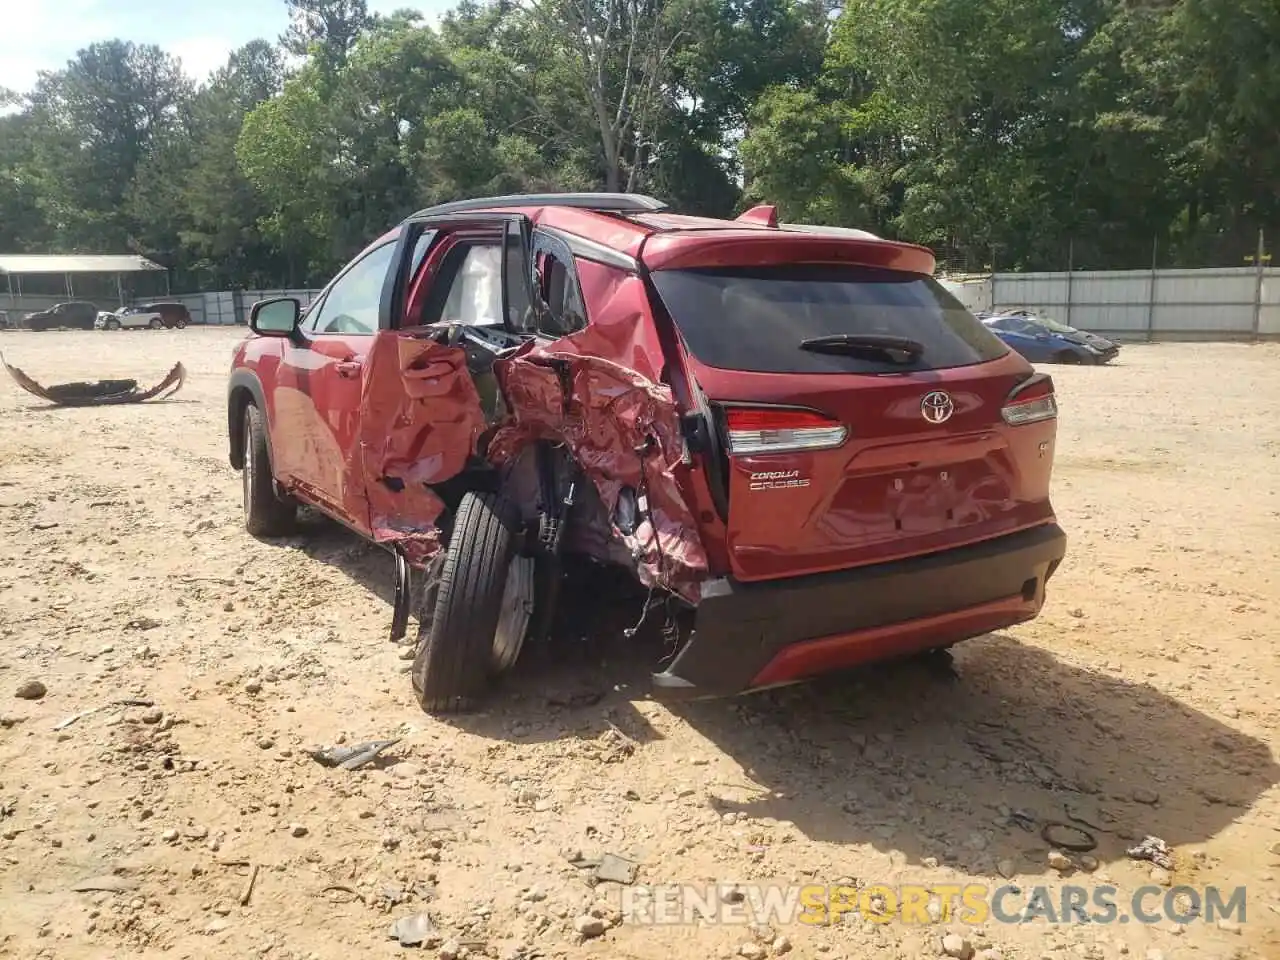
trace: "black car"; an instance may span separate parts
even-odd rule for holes
[[[97,319],[98,309],[94,303],[83,301],[72,301],[57,304],[47,310],[28,314],[24,319],[23,325],[27,330],[42,331],[59,328],[66,328],[92,330]]]
[[[1055,320],[1021,311],[992,315],[984,314],[978,316],[986,326],[1011,348],[1032,363],[1104,364],[1115,358],[1121,349],[1119,344],[1095,334],[1075,328]]]

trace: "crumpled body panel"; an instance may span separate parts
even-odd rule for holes
[[[585,298],[596,306],[594,321],[584,329],[551,343],[528,342],[492,366],[506,406],[490,423],[463,349],[437,343],[429,329],[379,332],[366,362],[360,447],[373,536],[379,542],[403,548],[411,563],[420,564],[441,548],[436,523],[445,506],[429,487],[457,476],[468,467],[483,436],[485,458],[496,467],[511,467],[530,444],[543,440],[566,446],[596,490],[613,535],[627,546],[644,585],[665,588],[696,604],[709,565],[695,518],[680,489],[684,449],[678,409],[670,389],[659,382],[662,351],[654,325],[644,308],[646,295],[641,280],[586,261],[578,266]],[[612,522],[621,491],[628,487],[645,498],[635,530],[626,535]]]
[[[176,363],[163,380],[147,390],[139,390],[137,381],[132,379],[69,383],[43,386],[21,370],[6,363],[0,355],[0,362],[14,381],[27,392],[56,405],[73,407],[112,405],[143,402],[158,397],[171,395],[179,391],[185,383],[186,372],[181,363]]]
[[[486,426],[478,393],[468,372],[465,352],[459,348],[442,345],[420,331],[385,331],[376,335],[366,362],[362,404],[360,450],[372,532],[376,543],[396,543],[414,565],[421,565],[440,549],[440,533],[434,524],[446,506],[428,486],[453,478],[465,469]]]
[[[646,496],[648,509],[640,511],[641,522],[630,536],[615,528],[636,559],[638,575],[645,585],[664,587],[696,603],[698,582],[706,575],[707,559],[696,533],[696,522],[681,493],[676,476],[684,451],[676,405],[669,389],[628,368],[594,356],[535,347],[531,344],[494,367],[514,415],[495,432],[487,451],[488,459],[499,465],[510,462],[530,442],[544,439],[565,445],[597,489],[608,516],[612,518],[621,492],[626,486]]]

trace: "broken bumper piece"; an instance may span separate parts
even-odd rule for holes
[[[75,382],[43,386],[19,369],[9,365],[0,355],[0,361],[13,380],[28,393],[59,406],[77,407],[134,403],[174,395],[185,383],[185,369],[181,363],[176,363],[162,381],[148,390],[139,390],[137,381],[130,379],[104,380],[88,382]]]
[[[1044,602],[1045,584],[1065,554],[1065,535],[1055,523],[1047,525],[934,555],[860,568],[775,581],[744,583],[728,577],[704,582],[693,634],[665,671],[653,676],[653,696],[665,700],[708,699],[793,683],[830,672],[946,646],[1033,619]]]

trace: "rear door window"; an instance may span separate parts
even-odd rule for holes
[[[718,368],[774,373],[897,373],[973,365],[1003,356],[1009,349],[934,279],[923,275],[842,265],[791,265],[787,266],[658,271],[651,275],[655,288],[693,355],[702,362]],[[923,350],[907,363],[869,353],[814,352],[800,347],[803,340],[844,335],[892,336],[913,339]]]

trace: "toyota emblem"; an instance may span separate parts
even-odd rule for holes
[[[921,414],[926,421],[935,424],[941,424],[947,421],[954,413],[954,403],[952,399],[945,391],[934,391],[925,395],[921,402]]]

